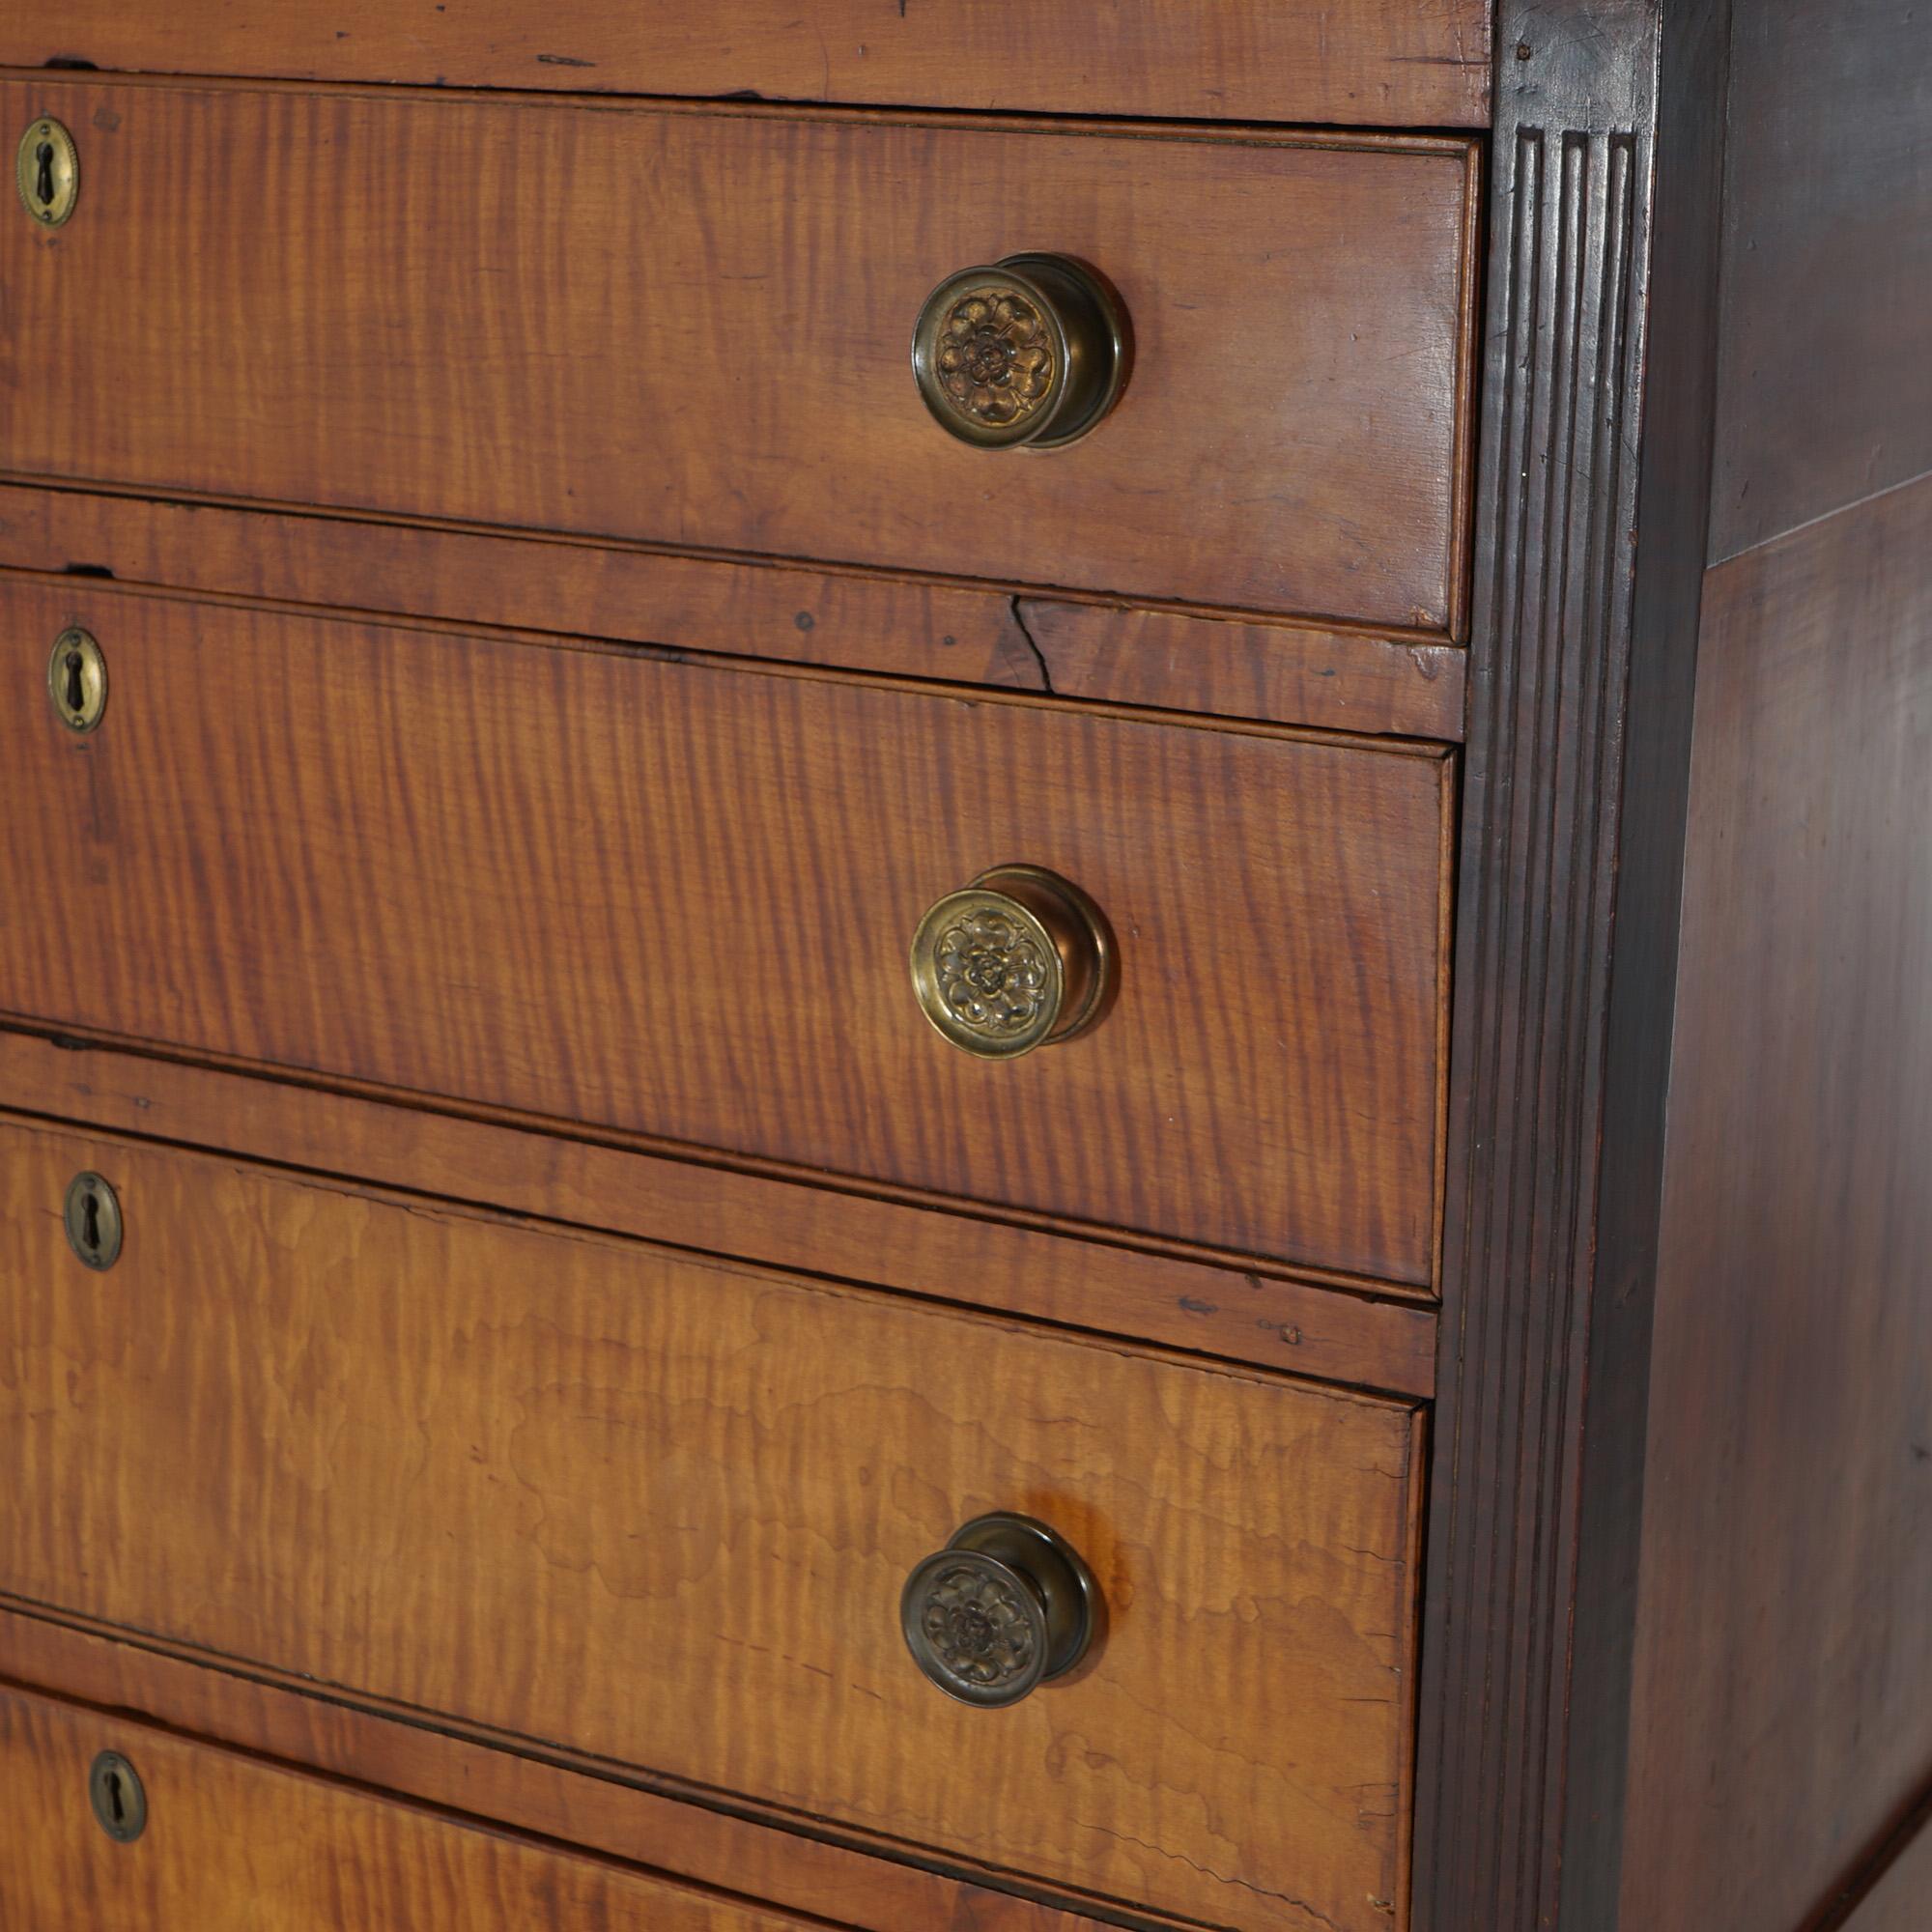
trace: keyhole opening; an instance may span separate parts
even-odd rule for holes
[[[91,1189],[84,1194],[82,1205],[83,1214],[82,1242],[90,1254],[97,1255],[100,1252],[99,1204],[98,1195]],[[109,1774],[115,1781],[118,1816],[118,1774]]]
[[[53,142],[43,139],[39,145],[37,151],[38,173],[37,193],[43,209],[51,207],[55,199],[54,165],[56,152]]]
[[[79,651],[71,651],[66,655],[64,666],[66,680],[66,703],[69,711],[78,717],[85,709],[84,672],[84,659]]]
[[[125,1827],[127,1815],[123,1798],[123,1781],[119,1770],[111,1770],[106,1775],[105,1783],[114,1825],[118,1828]]]

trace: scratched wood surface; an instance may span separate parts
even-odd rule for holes
[[[1171,724],[593,649],[339,621],[130,592],[83,581],[10,579],[0,592],[6,633],[0,811],[0,1010],[607,1127],[1422,1288],[1433,1273],[1449,764],[1438,751]],[[1020,859],[1054,868],[1095,897],[1120,942],[1120,998],[1090,1035],[1009,1064],[974,1061],[932,1032],[910,990],[906,948],[924,908],[990,867]],[[100,640],[109,668],[108,715],[90,736],[70,733],[47,701],[44,667],[55,635],[79,621]]]
[[[902,0],[711,0],[699,7],[673,0],[331,0],[328,6],[274,0],[178,0],[166,8],[129,7],[125,0],[67,0],[56,13],[13,8],[0,23],[0,63],[36,68],[53,59],[85,60],[102,68],[469,86],[829,100],[960,108],[1398,126],[1483,126],[1488,119],[1491,8],[1486,0],[1197,0],[1183,8],[1159,0],[951,0],[943,8]]]
[[[537,1926],[579,1932],[622,1925],[657,1932],[808,1932],[809,1921],[792,1914],[681,1887],[605,1860],[578,1855],[169,1734],[146,1724],[18,1690],[0,1688],[0,1923],[45,1932],[89,1925],[138,1932],[342,1932],[355,1927],[434,1932]],[[88,1794],[89,1767],[103,1749],[116,1750],[134,1767],[149,1804],[149,1827],[131,1845],[115,1844],[94,1820]]]
[[[0,564],[14,568],[110,576],[123,582],[470,623],[501,625],[940,680],[981,683],[1149,707],[1194,711],[1364,733],[1456,741],[1463,734],[1465,649],[1461,646],[1283,622],[1245,623],[1066,599],[1016,598],[1007,589],[869,572],[693,556],[630,546],[473,532],[309,512],[299,514],[0,483]]]
[[[1415,1409],[572,1233],[299,1181],[227,1160],[14,1124],[0,1135],[0,1454],[15,1475],[0,1495],[0,1584],[12,1594],[935,1847],[998,1858],[1026,1874],[1240,1928],[1387,1928],[1404,1900],[1419,1426]],[[964,1520],[1002,1507],[1051,1520],[1092,1563],[1109,1606],[1103,1647],[1072,1679],[998,1714],[953,1704],[906,1657],[895,1618],[904,1576]],[[57,1209],[71,1175],[100,1171],[118,1191],[128,1232],[115,1270],[96,1275],[69,1253]]]
[[[43,77],[0,83],[0,127],[51,111],[81,134],[83,202],[61,231],[0,222],[10,325],[0,339],[8,471],[891,567],[1454,631],[1460,586],[1476,145],[1463,138],[1156,134],[804,113]],[[908,369],[909,335],[926,294],[952,271],[1026,248],[1080,256],[1115,281],[1132,318],[1135,367],[1121,405],[1094,434],[1064,452],[993,454],[956,443],[927,416]]]

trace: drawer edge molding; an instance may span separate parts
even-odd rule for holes
[[[694,1884],[603,1852],[556,1841],[451,1804],[429,1809],[371,1783],[162,1728],[124,1710],[102,1711],[72,1698],[66,1687],[15,1686],[0,1681],[0,1793],[12,1823],[34,1840],[38,1856],[0,1867],[0,1910],[23,1904],[40,1916],[55,1898],[88,1922],[126,1922],[128,1910],[156,1909],[158,1923],[190,1902],[213,1908],[221,1921],[244,1898],[275,1924],[291,1923],[284,1914],[322,1903],[313,1860],[322,1853],[341,1876],[333,1896],[430,1911],[444,1932],[487,1901],[517,1918],[533,1910],[560,1913],[575,1924],[640,1912],[665,1932],[811,1932],[820,1924],[728,1887]],[[103,1765],[131,1781],[137,1807],[132,1827],[110,1826],[97,1800],[98,1825],[83,1814]],[[120,1843],[118,1852],[101,1859],[95,1833],[103,1829]],[[84,1793],[79,1773],[96,1751]]]
[[[1250,1896],[1281,1897],[1295,1923],[1380,1924],[1365,1900],[1396,1899],[1406,1814],[1422,1409],[1148,1349],[1113,1347],[788,1275],[281,1175],[258,1165],[45,1129],[7,1130],[15,1263],[44,1287],[9,1310],[7,1430],[41,1480],[9,1503],[8,1593],[351,1696],[587,1758],[700,1799],[743,1792],[759,1811],[909,1857],[974,1865],[992,1856],[1027,1888],[1243,1925],[1278,1924]],[[1111,1611],[1094,1666],[1003,1719],[938,1702],[890,1634],[905,1569],[958,1519],[1002,1498],[1050,1516],[1091,1564]],[[54,1256],[60,1237],[25,1210],[79,1160],[113,1168],[140,1228],[129,1289],[111,1306]],[[1194,1801],[1173,1813],[1132,1770],[1144,1751]],[[60,1495],[84,1495],[99,1561],[74,1550]],[[999,1794],[1008,1776],[1054,1801],[1023,1826]],[[1170,1686],[1184,1717],[1155,1715],[1137,1686]],[[1134,1848],[1168,1855],[1151,1874]]]
[[[0,1116],[30,1123],[62,1122],[429,1195],[460,1205],[579,1226],[701,1254],[716,1254],[1037,1319],[1394,1396],[1427,1400],[1435,1394],[1437,1318],[1434,1305],[1033,1226],[684,1158],[575,1129],[566,1134],[204,1064],[0,1026]]]
[[[89,213],[54,245],[25,224],[0,250],[37,350],[9,435],[14,473],[202,496],[862,565],[1115,596],[1463,635],[1475,308],[1471,263],[1483,147],[1468,136],[1000,120],[411,89],[161,81],[67,73],[0,79],[10,115],[54,114],[88,131]],[[1046,462],[1004,463],[953,442],[928,418],[907,367],[907,330],[934,278],[988,252],[981,207],[1037,206],[1000,245],[1088,261],[1137,317],[1132,377],[1102,432]],[[353,168],[327,196],[303,200],[273,157],[321,148],[386,153],[412,182],[411,218]],[[216,250],[192,287],[166,277],[206,171],[220,172],[224,220],[195,244]],[[814,222],[812,282],[838,297],[783,306],[797,220]],[[114,365],[132,407],[104,407],[87,379],[96,362]],[[816,399],[827,376],[853,392],[835,440]],[[439,303],[431,292],[475,273],[490,301]],[[487,208],[474,187],[506,151],[519,158]],[[723,178],[738,184],[728,219],[714,222],[707,196]],[[534,184],[567,165],[574,191],[557,204]],[[120,295],[152,285],[136,328]],[[515,463],[478,466],[482,445],[514,449]]]
[[[1466,649],[1438,637],[1131,604],[846,566],[753,558],[289,508],[136,496],[105,488],[0,479],[0,569],[106,580],[137,586],[454,623],[569,633],[612,641],[1028,691],[1134,707],[1454,743],[1463,737]]]
[[[1076,1910],[991,1883],[1001,1875],[880,1855],[880,1848],[801,1830],[734,1801],[730,1808],[569,1751],[498,1740],[481,1728],[322,1690],[260,1665],[217,1659],[164,1638],[123,1630],[0,1593],[0,1683],[136,1719],[221,1746],[348,1780],[664,1873],[668,1878],[757,1897],[854,1932],[890,1932],[969,1917],[974,1932],[1081,1932],[1098,1921],[1091,1899]],[[1165,1928],[1181,1922],[1135,1913],[1131,1924]]]
[[[1491,119],[1490,11],[1483,0],[1446,0],[1422,8],[1404,0],[1345,0],[1318,14],[1256,4],[1229,10],[1208,38],[1156,7],[1122,9],[1119,26],[1083,6],[1035,8],[1021,57],[985,59],[989,8],[975,6],[909,19],[855,0],[836,0],[808,15],[767,0],[715,9],[709,33],[672,10],[645,10],[588,0],[534,12],[506,0],[463,9],[467,31],[431,0],[345,0],[321,16],[271,5],[239,29],[233,8],[209,0],[131,13],[112,0],[73,0],[50,22],[25,14],[0,31],[0,61],[25,69],[77,59],[103,70],[541,90],[583,94],[646,94],[1085,115],[1131,112],[1162,117],[1483,128]]]

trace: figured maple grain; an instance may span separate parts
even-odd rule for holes
[[[1465,649],[1285,623],[1236,623],[1063,599],[1014,598],[1007,590],[871,573],[675,554],[631,546],[470,532],[306,512],[298,514],[0,483],[0,563],[15,568],[109,576],[124,582],[464,622],[517,627],[951,681],[978,682],[1143,706],[1197,711],[1324,728],[1445,740],[1461,738]]]
[[[159,1724],[762,1900],[865,1932],[944,1927],[947,1932],[1093,1932],[1094,1919],[1074,1911],[799,1833],[774,1822],[696,1804],[638,1777],[554,1750],[504,1749],[450,1724],[314,1690],[253,1665],[245,1675],[151,1638],[139,1640],[0,1600],[0,1676],[100,1707],[139,1714]]]
[[[0,1689],[0,1923],[45,1932],[93,1924],[138,1932],[343,1932],[349,1927],[434,1932],[543,1925],[566,1932],[623,1925],[644,1932],[806,1932],[808,1921],[784,1912],[695,1891],[602,1860],[575,1855],[175,1736],[128,1719],[10,1689]],[[131,1846],[113,1843],[95,1822],[87,1796],[89,1764],[103,1748],[117,1751],[134,1767],[148,1799],[150,1827]]]
[[[1433,1303],[1362,1294],[1284,1277],[1251,1263],[1237,1266],[1103,1241],[795,1180],[493,1120],[476,1120],[168,1059],[0,1029],[0,1105],[446,1198],[1051,1321],[1421,1399],[1435,1391],[1436,1321]]]
[[[1458,740],[1463,736],[1466,651],[1457,646],[1206,618],[1172,612],[1023,597],[1017,608],[1043,666],[1047,686],[1059,695],[1317,724],[1348,730]]]
[[[134,593],[82,582],[10,580],[0,591],[6,640],[0,695],[0,1010],[608,1127],[1419,1287],[1433,1271],[1443,924],[1442,844],[1451,769],[1438,752],[1175,724],[498,638],[469,638]],[[935,1035],[909,990],[906,947],[924,908],[988,867],[1019,859],[1053,868],[1090,893],[1116,930],[1120,998],[1091,1034],[1011,1064],[977,1062]],[[46,651],[71,621],[99,638],[110,670],[106,722],[75,738],[46,701]]]
[[[0,1456],[14,1475],[0,1497],[0,1583],[12,1594],[892,1835],[998,1860],[1030,1876],[1242,1928],[1385,1928],[1400,1910],[1406,1821],[1419,1419],[1408,1406],[1165,1358],[629,1244],[305,1183],[226,1160],[16,1125],[0,1135]],[[919,1676],[897,1634],[897,1593],[910,1567],[967,1519],[1002,1507],[1052,1520],[1092,1563],[1109,1607],[1103,1647],[1073,1678],[1000,1714],[954,1705]],[[52,1209],[78,1168],[103,1172],[120,1194],[128,1238],[111,1276],[81,1268]]]
[[[265,0],[175,0],[167,7],[128,7],[124,0],[66,0],[57,13],[14,8],[0,23],[0,63],[28,67],[58,58],[119,69],[496,87],[808,99],[961,108],[1401,126],[1483,126],[1488,117],[1491,10],[1487,0],[1201,0],[1179,9],[1160,0],[951,0],[942,8],[892,0],[562,0],[538,8],[524,0],[334,0],[327,7]]]
[[[129,82],[91,76],[0,84],[0,127],[49,111],[85,133],[83,210],[61,231],[0,222],[6,469],[20,474],[416,515],[1450,630],[1458,588],[1475,146],[1470,141],[1034,128],[815,113]],[[999,454],[959,445],[926,415],[907,365],[912,324],[931,288],[952,270],[1025,248],[1087,259],[1116,283],[1133,320],[1134,372],[1119,408],[1094,435],[1065,452]]]

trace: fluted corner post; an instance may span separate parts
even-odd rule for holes
[[[1414,1907],[1415,1932],[1608,1932],[1617,1922],[1622,1779],[1649,1332],[1647,1258],[1655,1239],[1698,594],[1708,486],[1726,5],[1639,0],[1505,0],[1498,17],[1463,843],[1461,852],[1441,1347],[1423,1643]]]

